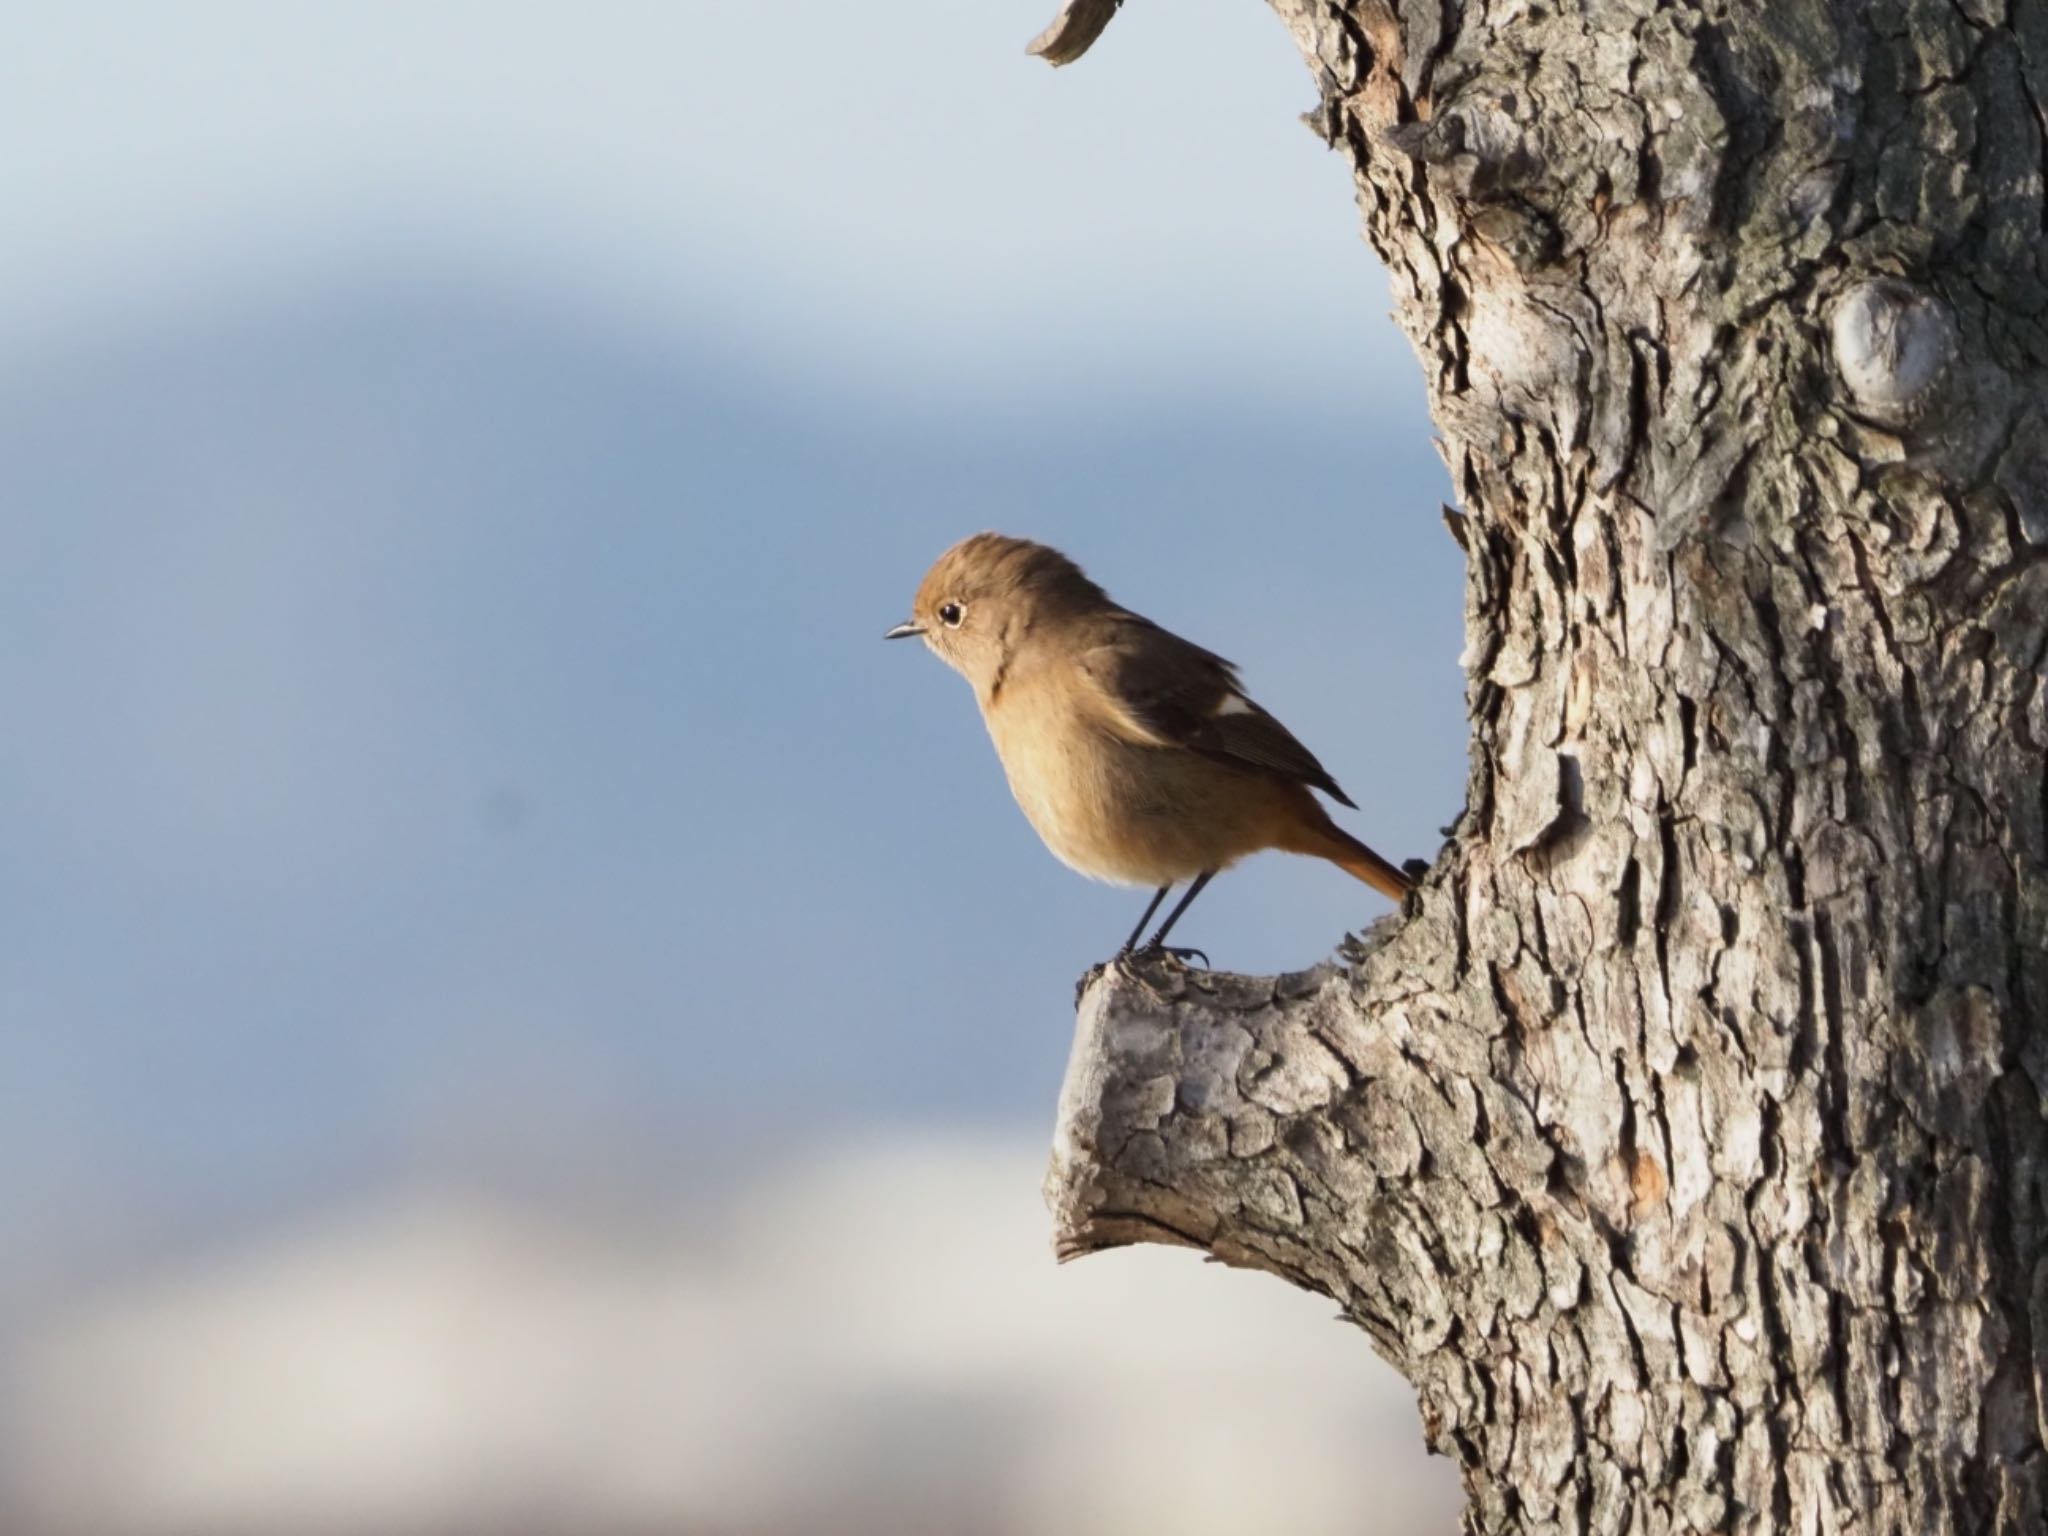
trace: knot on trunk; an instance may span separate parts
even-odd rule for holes
[[[1837,303],[1831,318],[1831,342],[1836,369],[1859,410],[1891,426],[1921,417],[1938,394],[1937,387],[1947,375],[1958,351],[1958,329],[1946,304],[1938,297],[1901,279],[1879,278],[1857,284]]]

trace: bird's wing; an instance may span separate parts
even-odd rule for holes
[[[1242,691],[1234,664],[1136,615],[1118,614],[1098,641],[1082,651],[1082,667],[1108,704],[1112,725],[1129,739],[1149,745],[1182,747],[1241,766],[1255,767],[1318,789],[1347,806],[1354,805],[1320,763],[1283,725]]]

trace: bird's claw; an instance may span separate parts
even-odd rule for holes
[[[1198,956],[1203,969],[1211,968],[1211,963],[1205,951],[1198,948],[1169,946],[1153,942],[1134,949],[1128,948],[1119,952],[1115,959],[1118,966],[1127,972],[1138,962],[1162,955],[1169,957],[1183,965],[1191,965]]]

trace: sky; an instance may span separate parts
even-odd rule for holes
[[[1061,1434],[1142,1414],[1133,1392],[1217,1392],[1186,1436],[1257,1448],[1231,1492],[1212,1468],[1193,1503],[1217,1519],[1300,1455],[1298,1530],[1333,1529],[1398,1467],[1421,1520],[1454,1506],[1400,1384],[1314,1300],[1163,1253],[1051,1267],[1035,1187],[1069,1038],[1072,979],[1121,941],[1145,895],[1085,883],[1043,852],[1010,801],[965,687],[930,656],[879,641],[940,549],[983,526],[1057,543],[1128,604],[1229,657],[1361,804],[1344,822],[1392,858],[1432,854],[1464,788],[1459,569],[1418,379],[1335,160],[1299,122],[1313,86],[1269,12],[1220,0],[1129,7],[1082,64],[1055,73],[1021,51],[1049,16],[1024,5],[781,6],[773,24],[727,5],[374,4],[21,7],[0,70],[0,173],[12,214],[0,265],[1,802],[9,806],[0,913],[0,1425],[0,1504],[40,1530],[311,1529],[432,1533],[506,1519],[504,1465],[532,1466],[532,1529],[827,1529],[853,1509],[891,1530],[920,1508],[943,1530],[998,1484],[988,1530],[1063,1529],[1048,1510],[1119,1509],[1115,1460]],[[1239,971],[1307,966],[1385,908],[1338,871],[1272,854],[1218,880],[1179,932]],[[620,1434],[534,1438],[541,1407],[595,1339],[576,1399]],[[649,1469],[707,1414],[752,1450]],[[1268,1432],[1310,1358],[1323,1432]],[[769,1472],[801,1448],[826,1469],[802,1499]],[[1255,1383],[1187,1361],[1190,1337],[1235,1352]],[[825,1303],[785,1338],[759,1295]],[[1111,1336],[1150,1365],[1103,1367]]]

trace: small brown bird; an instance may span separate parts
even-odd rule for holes
[[[1129,953],[1171,888],[1184,879],[1193,882],[1145,947],[1157,951],[1188,906],[1217,872],[1268,847],[1325,858],[1396,900],[1413,888],[1410,877],[1333,823],[1311,789],[1356,808],[1321,764],[1287,729],[1243,692],[1233,664],[1118,605],[1071,560],[1048,546],[983,532],[958,543],[937,560],[917,590],[911,619],[887,631],[886,638],[917,636],[971,683],[1017,802],[1050,850],[1069,866],[1096,879],[1158,889],[1120,952]]]

